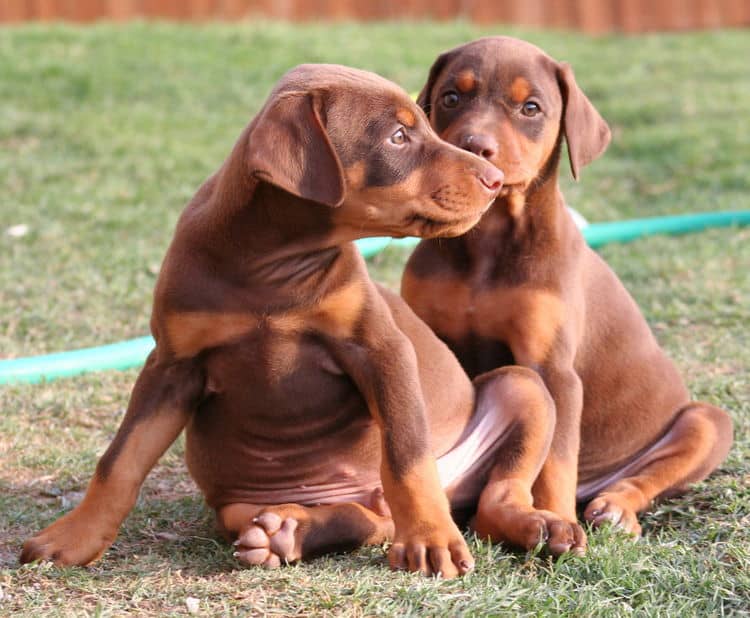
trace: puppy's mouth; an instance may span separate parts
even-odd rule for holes
[[[486,204],[478,209],[472,206],[477,203],[473,196],[460,189],[455,189],[449,185],[444,185],[433,191],[429,198],[433,205],[437,207],[440,211],[453,214],[466,213],[467,219],[477,213],[483,214],[492,204],[498,195],[498,191],[492,191]]]
[[[502,161],[498,159],[490,159],[489,162],[496,168],[503,171],[505,175],[502,186],[498,192],[496,197],[504,197],[513,192],[525,192],[534,175],[528,168],[524,162],[518,161],[514,162]]]
[[[407,225],[413,235],[425,238],[429,238],[459,235],[465,231],[476,225],[482,216],[491,205],[492,200],[485,208],[475,211],[469,215],[458,218],[452,218],[448,220],[443,220],[417,213],[411,214],[407,220]]]

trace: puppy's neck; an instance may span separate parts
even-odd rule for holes
[[[575,227],[566,210],[563,196],[559,188],[557,168],[555,159],[546,173],[541,174],[522,191],[511,189],[506,194],[499,197],[477,226],[462,237],[457,254],[467,260],[478,279],[505,280],[515,282],[536,279],[540,274],[534,270],[541,264],[547,263],[550,257],[560,253],[560,246],[566,243],[572,234],[576,233]]]
[[[559,137],[556,145],[538,175],[527,185],[523,187],[509,187],[507,193],[502,193],[498,201],[515,230],[522,233],[530,228],[545,228],[550,232],[554,226],[557,218],[554,212],[555,207],[562,206],[563,202],[558,185],[558,172],[561,149],[561,143]]]
[[[216,254],[225,254],[241,261],[267,261],[279,256],[317,251],[337,245],[330,207],[300,198],[277,187],[253,177],[247,165],[248,138],[246,130],[236,143],[232,152],[218,172],[206,181],[196,195],[181,219],[178,234],[183,227],[192,237],[192,241]]]
[[[283,309],[314,302],[342,279],[351,268],[356,249],[337,238],[330,207],[296,197],[272,185],[243,176],[228,182],[226,176],[222,179],[222,171],[206,183],[184,214],[178,226],[176,240],[184,247],[190,247],[194,258],[201,261],[205,269],[234,288],[252,292],[253,297],[262,298],[268,310]]]
[[[495,241],[502,243],[523,244],[527,242],[535,242],[542,236],[549,240],[561,235],[564,222],[564,201],[558,185],[558,177],[556,170],[541,179],[537,179],[524,188],[510,187],[496,199],[493,205],[476,227],[478,234],[488,234],[494,237]]]

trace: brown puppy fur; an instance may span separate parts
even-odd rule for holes
[[[561,142],[566,139],[573,176],[605,150],[610,138],[609,128],[577,85],[570,66],[559,63],[531,44],[508,37],[489,37],[461,46],[439,56],[418,99],[441,138],[486,158],[505,173],[505,188],[476,228],[456,239],[421,242],[409,261],[402,282],[402,294],[413,309],[451,347],[470,376],[513,362],[534,369],[544,380],[556,404],[556,427],[551,452],[534,486],[534,506],[556,512],[570,522],[576,519],[576,498],[590,501],[583,517],[594,524],[610,521],[637,536],[641,530],[635,515],[657,497],[682,491],[688,484],[703,479],[724,460],[732,441],[732,425],[727,413],[709,404],[692,401],[675,367],[659,347],[634,301],[608,266],[586,244],[566,210],[557,179]],[[484,520],[478,532],[495,537],[492,522]]]
[[[524,368],[495,371],[473,386],[453,355],[396,295],[379,288],[368,278],[364,261],[350,240],[369,235],[456,235],[473,226],[497,195],[503,174],[481,158],[439,140],[421,110],[395,85],[370,73],[329,65],[304,65],[286,74],[219,170],[203,184],[182,215],[157,282],[151,325],[156,345],[136,383],[122,426],[100,461],[82,504],[24,544],[22,562],[45,558],[60,564],[87,564],[105,552],[134,503],[144,477],[183,428],[187,428],[187,465],[243,563],[271,566],[328,551],[394,539],[389,554],[391,566],[450,577],[468,571],[474,562],[452,518],[434,458],[448,452],[461,438],[475,412],[508,408],[509,430],[497,443],[508,447],[526,476],[536,476],[551,443],[552,402],[538,377]],[[504,532],[511,539],[522,532],[538,539],[556,519],[542,518],[529,506]],[[511,496],[496,507],[502,512],[520,508]]]

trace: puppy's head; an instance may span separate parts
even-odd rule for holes
[[[247,163],[253,177],[271,183],[296,196],[331,206],[334,225],[350,229],[353,237],[379,235],[432,237],[461,234],[475,224],[497,195],[502,185],[502,173],[483,159],[439,140],[419,107],[396,85],[374,74],[336,65],[301,65],[284,76],[248,130]]]
[[[456,48],[439,56],[430,71],[428,80],[417,101],[427,113],[433,126],[443,139],[484,157],[505,172],[505,189],[524,189],[557,162],[557,152],[563,135],[567,142],[572,175],[577,179],[581,168],[595,159],[605,150],[610,140],[610,129],[578,86],[570,66],[556,61],[534,45],[509,37],[488,37]]]

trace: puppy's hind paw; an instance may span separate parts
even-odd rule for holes
[[[235,549],[234,556],[245,564],[270,568],[276,568],[285,563],[295,562],[301,558],[301,550],[296,538],[296,533],[299,523],[297,518],[290,516],[283,516],[271,510],[262,512],[256,517],[242,530],[234,543]]]
[[[636,538],[641,537],[642,529],[638,521],[636,513],[615,494],[602,494],[590,502],[584,513],[584,519],[592,524],[592,526],[597,527],[608,523],[617,528]]]

